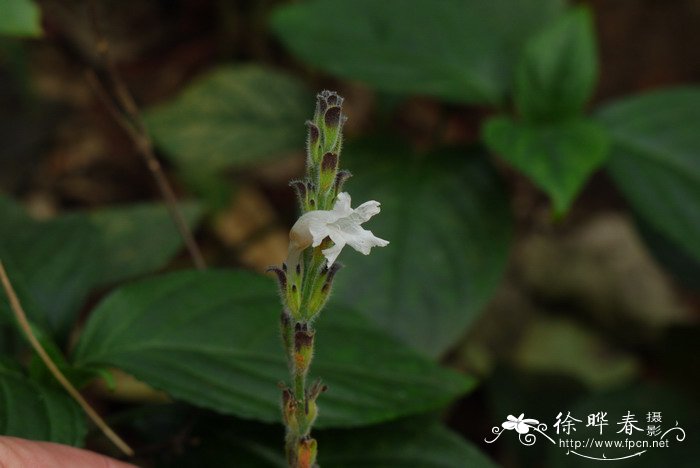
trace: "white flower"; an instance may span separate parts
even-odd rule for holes
[[[502,427],[507,430],[511,430],[515,429],[519,434],[527,434],[530,428],[539,424],[539,421],[534,419],[524,419],[524,413],[517,418],[512,415],[508,415],[506,421],[502,423]]]
[[[389,242],[374,236],[372,232],[362,228],[361,224],[367,221],[373,216],[380,212],[379,201],[367,201],[355,209],[351,209],[351,197],[347,192],[338,194],[333,210],[317,210],[308,212],[301,216],[290,231],[290,240],[288,264],[292,265],[298,262],[299,253],[309,246],[318,247],[327,236],[335,243],[332,247],[323,250],[329,267],[334,263],[344,246],[348,245],[354,249],[366,255],[370,253],[371,248],[377,246],[383,247],[389,244]]]

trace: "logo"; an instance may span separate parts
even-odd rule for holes
[[[536,419],[528,418],[522,413],[517,417],[509,415],[501,425],[492,427],[493,439],[485,438],[485,442],[494,443],[505,432],[515,432],[522,445],[531,446],[537,442],[539,435],[544,440],[562,449],[566,449],[566,454],[592,460],[605,461],[621,460],[641,456],[649,450],[669,448],[673,443],[684,442],[686,435],[685,431],[676,420],[673,426],[663,427],[663,414],[658,411],[649,411],[642,418],[642,423],[630,410],[611,423],[607,412],[600,411],[586,415],[585,424],[583,419],[579,419],[567,411],[566,416],[560,411],[549,431],[547,424]],[[606,456],[606,452],[616,454]]]

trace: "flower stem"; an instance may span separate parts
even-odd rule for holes
[[[323,251],[332,241],[325,240],[311,249],[311,233],[297,237],[293,227],[290,236],[290,247],[287,261],[281,268],[271,267],[278,277],[284,310],[281,320],[282,337],[289,367],[292,387],[282,386],[282,406],[283,418],[286,428],[285,451],[290,468],[311,468],[316,466],[317,442],[309,436],[318,411],[316,399],[326,388],[319,380],[307,387],[306,377],[314,354],[314,332],[312,323],[325,304],[330,292],[332,278],[338,267],[324,266],[328,260]],[[338,163],[342,139],[342,126],[346,119],[341,110],[343,99],[334,92],[324,91],[317,96],[317,105],[313,120],[308,122],[306,179],[293,182],[303,213],[330,209],[342,183],[337,183]]]

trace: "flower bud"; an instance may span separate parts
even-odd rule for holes
[[[323,140],[323,150],[331,152],[340,152],[342,141],[342,127],[346,119],[346,116],[342,114],[342,109],[338,106],[333,106],[328,108],[324,114],[322,125],[324,137]]]
[[[289,184],[294,190],[296,194],[301,208],[303,209],[307,202],[308,194],[307,190],[307,186],[305,182],[301,180],[292,180]]]
[[[290,186],[294,188],[299,204],[300,208],[302,212],[307,212],[315,209],[316,202],[315,201],[315,187],[312,182],[299,180],[294,180],[289,183]]]
[[[308,165],[311,166],[318,164],[321,153],[321,144],[320,131],[318,126],[314,123],[308,120],[306,123],[308,129],[307,146],[307,151]]]
[[[331,91],[325,90],[317,94],[316,99],[316,108],[314,116],[315,121],[318,125],[320,117],[322,117],[329,106],[327,99]]]
[[[310,387],[307,392],[307,398],[314,401],[317,399],[320,394],[325,392],[328,390],[328,386],[324,384],[319,378]]]
[[[313,356],[314,334],[313,330],[308,330],[307,325],[298,323],[294,333],[294,358],[295,372],[304,375],[307,373]]]
[[[338,166],[338,154],[336,153],[328,152],[323,155],[319,175],[319,183],[320,193],[324,194],[330,190],[333,185],[334,187]]]
[[[330,267],[326,266],[322,269],[313,291],[309,300],[309,309],[312,318],[319,312],[321,311],[330,296],[333,280],[338,271],[342,268],[342,263],[334,262]]]
[[[283,421],[286,427],[292,432],[297,432],[299,426],[297,418],[297,403],[291,390],[286,387],[282,387],[282,407]]]
[[[336,262],[329,267],[324,268],[324,283],[330,287],[331,286],[335,276],[337,273],[343,266],[342,264]]]
[[[315,439],[309,438],[307,437],[300,440],[297,453],[297,463],[299,468],[311,468],[315,465],[317,453],[317,443]]]
[[[285,271],[288,265],[289,270],[286,274],[287,278],[287,285],[285,299],[285,304],[294,319],[298,317],[301,301],[301,287],[303,280],[302,268],[299,262],[303,260],[299,254],[301,250],[295,248],[290,241],[290,255],[288,255],[287,261],[283,264]]]
[[[332,106],[336,106],[341,107],[343,103],[344,99],[335,92],[333,91],[325,90],[317,94],[316,110],[314,117],[316,124],[320,126],[321,122],[320,121],[328,108]]]
[[[267,268],[266,272],[272,272],[276,274],[281,294],[285,297],[287,290],[287,277],[286,272],[282,269],[275,266],[271,266]]]
[[[337,172],[334,184],[334,189],[335,195],[341,193],[344,184],[352,175],[350,171],[346,170],[341,170]]]
[[[280,319],[280,325],[284,348],[288,353],[292,351],[293,335],[293,328],[291,322],[291,318],[288,312],[286,310],[282,312]]]
[[[306,425],[311,428],[318,414],[318,409],[317,400],[320,394],[327,390],[327,386],[320,381],[320,379],[315,381],[313,385],[308,389],[306,394],[304,411],[306,419]]]

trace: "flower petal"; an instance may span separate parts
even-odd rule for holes
[[[512,421],[507,421],[502,423],[502,427],[507,430],[511,430],[515,428],[516,427],[516,423]]]
[[[317,210],[308,212],[301,216],[290,232],[290,257],[298,258],[300,252],[310,246],[317,247],[329,236],[335,245],[323,251],[329,266],[333,264],[345,245],[349,245],[363,254],[368,255],[373,247],[378,246],[382,247],[388,245],[388,241],[377,237],[370,231],[362,228],[361,224],[367,221],[373,216],[380,212],[380,203],[373,200],[364,203],[357,208],[353,210],[351,206],[351,197],[346,191],[337,195],[335,204],[332,210]]]
[[[383,247],[389,244],[389,241],[374,236],[371,231],[362,229],[360,227],[360,231],[351,237],[346,235],[346,240],[347,244],[357,251],[362,253],[365,255],[369,255],[372,247]]]
[[[326,258],[328,267],[330,267],[335,261],[342,250],[345,244],[336,244],[322,251],[322,252]]]
[[[380,203],[376,201],[372,200],[364,203],[355,209],[352,215],[353,220],[361,224],[368,221],[372,217],[380,212]]]
[[[333,246],[323,250],[322,252],[327,260],[327,266],[329,267],[333,265],[346,243],[345,239],[338,230],[331,229],[329,231],[329,235],[334,244]]]
[[[336,216],[341,217],[345,217],[350,216],[353,212],[351,205],[351,199],[350,195],[346,192],[342,192],[337,195],[335,203],[332,211]]]

